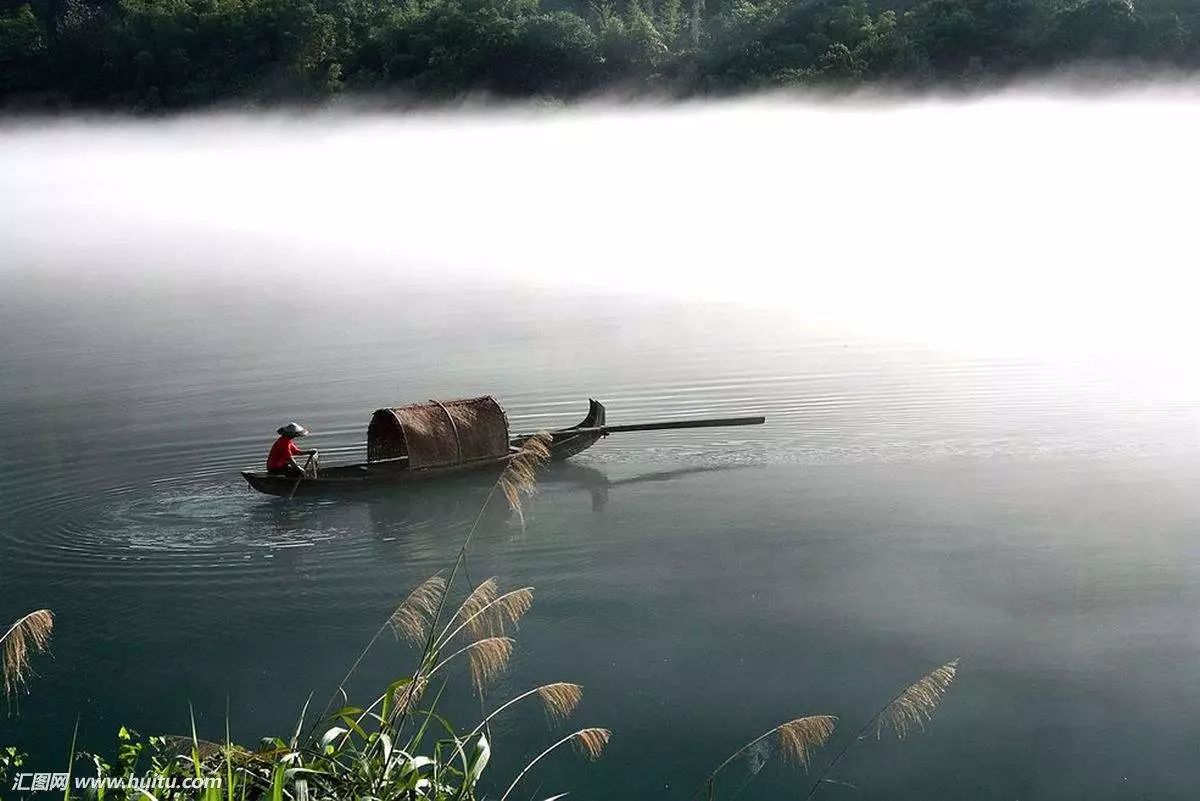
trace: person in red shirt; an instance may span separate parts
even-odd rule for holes
[[[267,460],[267,472],[271,474],[301,477],[305,475],[304,468],[297,462],[296,457],[300,455],[307,455],[315,457],[319,454],[316,449],[302,450],[296,445],[295,440],[301,437],[307,436],[310,432],[302,426],[294,422],[290,422],[277,430],[279,438],[271,447]]]

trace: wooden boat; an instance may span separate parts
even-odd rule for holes
[[[494,398],[486,397],[420,404],[376,410],[368,428],[367,463],[323,466],[313,475],[300,478],[257,471],[241,471],[250,487],[267,494],[289,497],[300,493],[326,492],[410,484],[464,473],[502,470],[533,433],[510,435],[506,413]],[[590,398],[588,414],[577,424],[550,432],[550,459],[557,461],[575,456],[613,432],[762,424],[766,418],[754,417],[666,422],[608,426],[604,404]]]

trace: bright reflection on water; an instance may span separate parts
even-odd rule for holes
[[[280,421],[303,419],[327,458],[358,459],[370,409],[394,402],[495,392],[520,430],[572,423],[597,396],[616,422],[763,412],[767,427],[611,438],[546,477],[523,532],[503,508],[488,512],[469,573],[538,588],[513,667],[491,699],[549,680],[577,680],[588,689],[577,720],[615,729],[608,757],[591,766],[564,757],[541,770],[542,796],[570,788],[577,799],[687,798],[712,765],[759,732],[800,713],[839,714],[846,736],[907,681],[957,655],[962,676],[928,732],[903,743],[864,741],[836,774],[869,798],[1185,798],[1197,784],[1200,574],[1195,293],[1189,191],[1200,176],[1192,151],[1199,111],[1190,97],[1130,96],[1090,102],[1015,96],[963,105],[820,107],[763,103],[644,111],[305,119],[229,117],[147,123],[75,122],[15,126],[0,134],[0,391],[2,620],[42,605],[58,613],[54,651],[2,738],[33,750],[33,769],[54,769],[78,712],[85,742],[103,746],[121,722],[146,731],[183,731],[190,699],[208,736],[219,738],[228,697],[236,737],[287,731],[308,692],[326,693],[397,598],[448,561],[487,490],[473,482],[339,500],[279,501],[250,493],[235,470],[260,461]],[[499,726],[498,782],[548,735],[529,709]],[[361,693],[380,686],[410,664],[406,650],[388,642],[358,678]],[[794,791],[795,774],[768,767],[747,792],[763,799]],[[464,722],[478,706],[464,695],[446,709]]]

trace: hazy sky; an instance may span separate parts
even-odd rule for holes
[[[0,128],[0,277],[59,270],[117,273],[134,282],[179,270],[254,270],[319,290],[326,282],[364,281],[372,273],[489,278],[787,306],[804,318],[939,340],[950,346],[1005,350],[1101,349],[1175,362],[1192,356],[1197,338],[1194,197],[1200,173],[1195,147],[1200,111],[1192,95],[1146,92],[1089,100],[1015,93],[967,103],[823,104],[768,99],[681,107],[372,115],[192,117],[167,121],[67,121]]]

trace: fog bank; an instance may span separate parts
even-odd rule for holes
[[[62,278],[117,287],[183,276],[301,286],[315,298],[348,282],[488,281],[784,306],[804,319],[999,350],[1115,349],[1148,358],[1183,356],[1196,338],[1191,195],[1200,171],[1193,149],[1200,109],[1190,95],[1147,92],[1086,99],[1019,93],[968,102],[825,104],[770,99],[668,108],[592,108],[546,112],[501,111],[391,115],[346,112],[307,117],[224,115],[157,121],[72,120],[11,125],[0,132],[0,284],[10,288]]]

